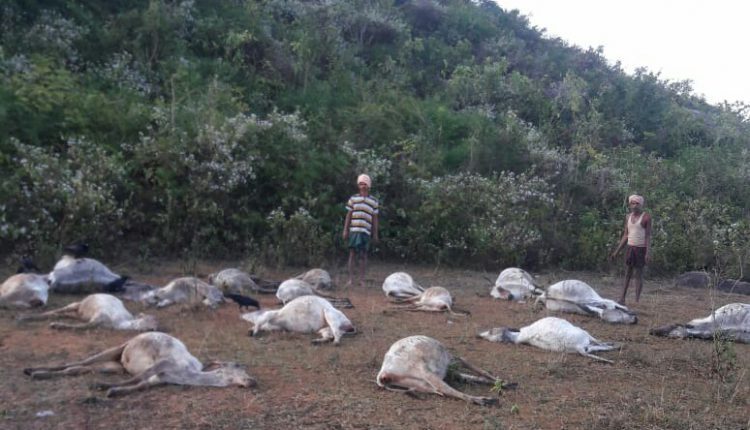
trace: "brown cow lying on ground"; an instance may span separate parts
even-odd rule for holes
[[[394,343],[389,349],[385,355],[382,366],[377,376],[376,381],[379,386],[390,390],[411,393],[418,392],[431,393],[458,398],[479,405],[489,405],[498,403],[498,398],[472,396],[459,391],[447,384],[444,380],[449,374],[449,368],[452,362],[462,366],[478,374],[479,376],[453,371],[449,376],[468,382],[492,385],[502,383],[500,379],[472,365],[462,358],[452,356],[444,345],[432,338],[420,335],[404,338]],[[512,388],[515,384],[504,385],[504,388]]]
[[[97,383],[98,388],[107,389],[107,397],[126,394],[151,387],[166,384],[224,387],[235,385],[248,388],[256,384],[255,380],[249,376],[242,367],[234,363],[224,363],[218,362],[203,366],[199,360],[192,355],[181,341],[169,335],[158,332],[150,332],[137,335],[121,345],[101,352],[80,361],[49,367],[35,367],[24,369],[24,373],[35,379],[77,375],[98,371],[102,373],[112,373],[125,371],[134,377],[118,383]]]

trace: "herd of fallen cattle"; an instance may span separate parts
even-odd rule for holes
[[[35,379],[95,372],[127,372],[131,378],[116,384],[99,384],[109,397],[164,384],[211,386],[252,386],[257,383],[240,364],[226,362],[200,363],[179,339],[158,331],[159,323],[154,315],[131,315],[121,299],[159,308],[175,305],[216,307],[229,300],[249,311],[240,317],[251,324],[250,334],[255,336],[264,331],[285,331],[320,334],[313,342],[340,344],[344,335],[356,333],[357,329],[343,311],[353,305],[347,298],[334,296],[332,279],[326,270],[312,269],[294,278],[279,282],[262,280],[237,269],[226,269],[208,276],[207,283],[195,277],[180,277],[160,289],[116,274],[99,261],[84,256],[86,250],[72,247],[57,263],[51,272],[43,274],[26,258],[18,272],[0,285],[0,308],[32,309],[46,306],[49,294],[88,294],[85,298],[54,310],[18,315],[19,322],[64,318],[79,322],[53,321],[49,326],[56,329],[80,329],[99,328],[145,331],[124,343],[75,362],[51,366],[26,368],[23,372]],[[481,405],[496,403],[496,398],[472,396],[457,390],[444,382],[449,373],[453,380],[504,386],[501,379],[459,357],[453,356],[441,342],[426,336],[416,335],[397,340],[386,353],[376,381],[379,386],[393,391],[434,393],[458,398]],[[517,301],[533,301],[551,311],[589,315],[614,324],[637,324],[637,313],[614,301],[603,298],[590,286],[579,280],[563,280],[544,289],[539,287],[531,275],[520,268],[507,268],[500,273],[489,294],[494,298]],[[489,341],[530,345],[550,351],[576,353],[601,362],[613,361],[595,354],[619,349],[622,345],[597,339],[584,330],[559,317],[546,317],[520,329],[498,327],[476,334]],[[674,338],[724,339],[750,344],[750,303],[732,303],[717,309],[708,316],[652,329],[649,334]],[[395,272],[383,281],[382,288],[394,311],[448,312],[458,316],[471,314],[469,310],[456,309],[450,290],[437,286],[423,288],[406,272]],[[252,295],[274,293],[283,307],[263,310]]]

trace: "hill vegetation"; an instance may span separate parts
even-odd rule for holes
[[[389,258],[474,265],[585,268],[599,268],[620,236],[627,194],[641,193],[654,217],[653,268],[667,272],[712,266],[739,278],[746,273],[750,247],[750,137],[746,106],[738,104],[711,105],[694,94],[689,82],[670,82],[643,68],[630,75],[594,49],[582,50],[531,26],[526,18],[486,0],[233,0],[37,1],[9,0],[0,7],[0,232],[6,257],[26,253],[49,256],[62,244],[84,239],[111,254],[128,246],[141,254],[254,255],[279,264],[315,264],[338,250],[346,198],[355,191],[355,174],[368,171],[383,206],[381,254]]]

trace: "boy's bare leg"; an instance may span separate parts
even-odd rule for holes
[[[640,295],[641,293],[643,281],[643,268],[636,268],[635,271],[635,276],[636,298],[636,303],[639,302]]]
[[[627,292],[632,275],[633,271],[633,267],[632,266],[628,266],[628,270],[627,270],[623,288],[621,297],[619,301],[620,305],[625,305],[625,301]]]
[[[360,261],[360,268],[359,281],[360,287],[364,288],[365,286],[364,278],[366,270],[367,262],[367,251],[363,251],[361,254]]]
[[[355,254],[356,254],[354,249],[350,249],[349,251],[348,266],[348,281],[346,285],[346,287],[351,287],[353,284],[354,264]]]

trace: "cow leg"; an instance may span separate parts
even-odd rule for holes
[[[104,389],[119,388],[138,384],[161,372],[166,364],[167,363],[163,361],[154,365],[140,374],[119,382],[113,383],[101,382],[97,382],[93,385],[98,389]]]
[[[461,357],[454,357],[458,362],[468,369],[490,380],[494,382],[496,381],[501,379],[480,368],[475,366],[467,361]]]
[[[152,382],[147,379],[139,382],[133,385],[116,387],[111,388],[106,392],[106,397],[112,397],[119,396],[139,391],[144,390],[148,388],[161,385],[165,385],[165,383],[160,381],[156,382]]]
[[[108,362],[100,366],[88,365],[69,366],[62,370],[56,371],[41,371],[33,372],[30,376],[34,379],[47,379],[58,376],[76,376],[95,372],[102,373],[110,373],[121,372],[125,369],[118,363],[112,362]]]
[[[392,391],[412,393],[415,392],[421,392],[442,395],[436,387],[423,379],[418,377],[400,374],[388,374],[380,377],[378,383],[382,387]]]
[[[462,400],[480,405],[487,405],[497,403],[497,399],[484,397],[471,396],[461,392],[451,387],[436,375],[429,373],[425,373],[421,378],[405,375],[397,375],[389,374],[380,378],[379,385],[389,390],[404,392],[411,394],[418,392],[430,393],[462,399]]]
[[[70,366],[62,370],[56,371],[41,371],[32,373],[31,376],[34,379],[46,379],[58,376],[75,376],[93,372],[95,369],[90,366]]]
[[[18,321],[34,321],[48,319],[55,316],[73,317],[77,311],[80,305],[80,302],[75,302],[63,307],[38,314],[22,315],[17,318]]]
[[[343,335],[348,332],[350,333],[355,332],[354,327],[350,325],[348,321],[342,320],[341,312],[326,309],[323,312],[324,319],[332,335],[334,344],[338,345]]]
[[[618,348],[617,344],[611,343],[596,342],[590,344],[585,348],[587,353],[588,352],[610,351]]]
[[[83,360],[69,363],[53,367],[44,367],[28,368],[24,369],[24,373],[34,378],[43,378],[48,376],[53,376],[61,374],[68,368],[84,366],[89,366],[96,363],[111,362],[118,362],[127,343],[122,345],[108,349],[99,353],[93,355]]]
[[[114,374],[126,372],[124,368],[119,362],[115,361],[110,361],[100,364],[96,369],[97,373],[104,374]]]
[[[437,394],[448,396],[461,399],[465,401],[484,406],[498,403],[498,399],[487,397],[471,396],[457,390],[450,386],[434,374],[425,375],[428,384],[432,386]]]
[[[156,306],[158,308],[163,308],[171,305],[175,303],[173,300],[167,299],[163,299],[158,302]]]
[[[391,301],[391,302],[399,304],[400,303],[412,303],[417,300],[418,300],[420,296],[419,295],[415,296],[409,296],[399,295],[393,294],[395,295],[390,295]]]
[[[481,376],[477,376],[461,372],[456,372],[451,374],[454,377],[464,382],[471,383],[480,384],[491,385],[495,383],[495,381]]]
[[[100,324],[99,322],[95,322],[79,323],[78,324],[58,322],[53,322],[48,326],[54,329],[66,329],[79,330],[90,329],[98,327]]]
[[[339,344],[341,335],[340,334],[337,340],[335,333],[330,327],[326,327],[318,331],[321,336],[322,337],[312,340],[313,344],[325,343],[333,340],[335,344]]]
[[[593,306],[585,304],[576,304],[578,307],[580,309],[587,314],[601,318],[603,311],[603,309]]]
[[[578,353],[584,356],[600,361],[612,364],[614,362],[613,361],[600,357],[590,353],[585,349],[587,348],[580,348],[579,350],[578,348]]]
[[[274,325],[270,324],[271,318],[276,314],[273,312],[266,312],[257,319],[254,323],[252,334],[252,336],[257,336],[261,330],[266,330],[270,331],[272,330],[279,329]]]

